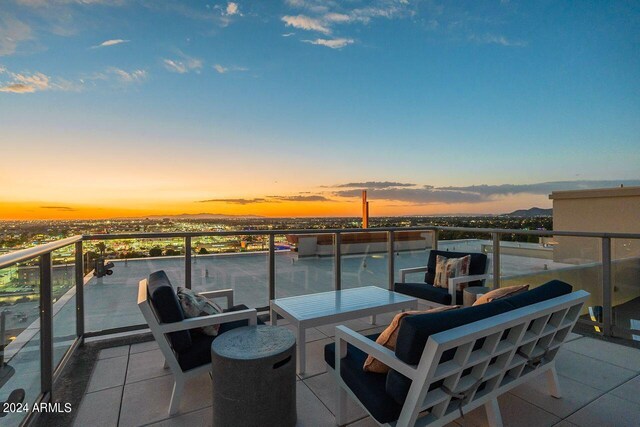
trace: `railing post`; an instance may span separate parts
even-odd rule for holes
[[[387,242],[388,264],[388,289],[393,291],[395,282],[395,256],[394,252],[395,246],[394,242],[395,240],[395,234],[392,230],[387,233]]]
[[[493,276],[493,289],[498,289],[500,286],[500,275],[501,271],[500,266],[500,233],[494,232],[496,233],[492,233],[493,245],[493,272],[492,270]]]
[[[335,256],[334,265],[334,288],[336,291],[341,290],[341,234],[338,232],[334,234],[334,258]]]
[[[77,337],[83,341],[84,332],[84,268],[83,245],[83,241],[75,242],[75,276],[76,298],[76,331]]]
[[[603,323],[603,334],[606,336],[612,336],[612,320],[613,316],[612,309],[612,293],[611,270],[611,240],[608,236],[601,239],[602,253],[602,292],[603,315],[602,319]]]
[[[185,256],[185,286],[188,290],[192,288],[192,264],[191,260],[192,254],[192,249],[191,236],[185,236],[184,240]]]
[[[41,391],[43,395],[49,395],[49,401],[52,401],[53,373],[53,329],[52,306],[52,258],[50,252],[40,256],[39,263],[40,261],[40,347]]]
[[[432,249],[434,250],[438,250],[438,244],[439,234],[439,230],[432,230],[433,234]]]
[[[268,273],[269,295],[269,301],[270,301],[276,298],[275,281],[275,234],[269,234],[268,262]]]

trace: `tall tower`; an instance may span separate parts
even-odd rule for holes
[[[367,192],[366,190],[362,190],[362,228],[364,229],[368,228],[369,212],[369,203],[367,200]]]

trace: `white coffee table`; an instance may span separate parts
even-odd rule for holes
[[[418,305],[418,299],[373,286],[365,287],[276,299],[272,300],[270,305],[272,324],[277,325],[277,315],[280,315],[295,327],[297,340],[297,370],[300,375],[305,369],[305,331],[309,328],[370,316],[372,324],[375,324],[375,315],[395,311],[407,309],[416,309]]]

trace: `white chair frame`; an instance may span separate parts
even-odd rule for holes
[[[452,300],[450,305],[454,305],[458,304],[457,300],[456,289],[459,284],[472,282],[481,280],[484,282],[492,276],[488,272],[490,263],[488,259],[485,265],[485,273],[478,275],[469,275],[450,278],[448,281],[448,292],[451,296]],[[427,272],[429,266],[419,266],[421,267],[416,267],[401,269],[399,270],[401,283],[406,283],[405,281],[408,274]],[[445,305],[428,300],[420,299],[426,301],[428,306],[437,307]]]
[[[241,320],[248,320],[250,325],[257,325],[257,314],[255,309],[248,309],[231,312],[186,319],[180,322],[168,323],[161,323],[158,318],[148,298],[147,279],[139,281],[138,305],[165,359],[165,368],[169,368],[174,376],[174,384],[168,414],[173,415],[178,411],[185,383],[189,379],[210,371],[210,363],[189,370],[183,371],[172,348],[167,334],[171,332],[182,331]],[[233,307],[233,289],[220,290],[200,293],[208,298],[227,298],[227,308]]]
[[[490,426],[503,426],[497,398],[507,391],[540,375],[546,375],[549,392],[555,398],[561,397],[555,365],[555,356],[576,322],[589,293],[582,290],[558,297],[435,334],[429,337],[418,365],[409,365],[397,358],[394,352],[344,326],[336,326],[336,354],[334,374],[338,383],[338,402],[336,414],[336,423],[343,426],[346,422],[346,400],[348,395],[359,403],[357,398],[340,376],[341,359],[346,357],[348,343],[371,355],[413,381],[397,421],[387,424],[394,427],[417,426],[443,426],[460,416],[455,400],[440,387],[428,390],[433,383],[443,380],[446,387],[455,393],[461,393],[480,380],[486,385],[481,391],[471,389],[461,405],[461,409],[467,412],[484,405]],[[456,348],[454,359],[440,363],[443,352]],[[481,348],[473,351],[474,343],[484,338],[484,343]],[[533,359],[541,359],[541,363],[532,368]],[[472,368],[470,374],[462,376],[462,371]],[[501,340],[503,333],[508,330],[507,339]],[[494,364],[489,364],[493,358],[497,358]]]

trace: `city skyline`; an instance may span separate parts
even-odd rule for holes
[[[384,0],[343,2],[304,0],[264,2],[88,0],[7,0],[0,9],[0,148],[4,156],[0,173],[0,219],[55,219],[136,217],[206,212],[230,215],[293,216],[360,216],[359,191],[368,189],[372,216],[503,213],[532,207],[551,208],[550,191],[640,185],[640,96],[640,8],[628,2],[536,3],[512,1],[458,2]]]

